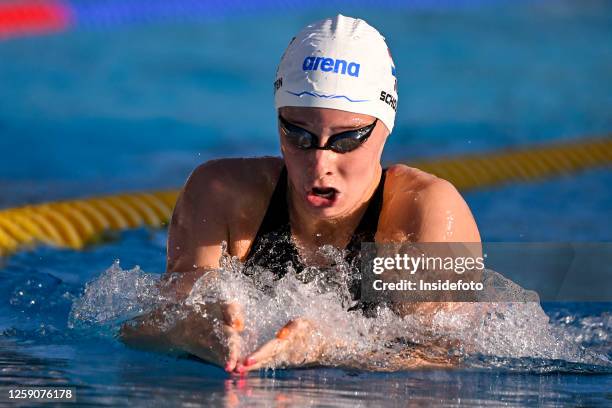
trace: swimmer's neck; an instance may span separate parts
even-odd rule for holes
[[[303,205],[300,205],[300,201],[295,199],[293,190],[289,187],[288,196],[288,209],[292,236],[304,245],[309,246],[319,247],[323,245],[332,245],[338,248],[345,248],[348,244],[354,232],[362,218],[368,206],[369,201],[378,186],[382,170],[379,165],[376,177],[372,180],[371,184],[362,198],[356,206],[346,213],[332,219],[324,219],[313,217]]]

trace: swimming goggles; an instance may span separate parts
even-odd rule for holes
[[[354,150],[360,146],[368,139],[376,125],[378,118],[370,125],[358,129],[342,132],[331,136],[328,140],[325,146],[319,147],[319,140],[317,136],[302,128],[292,124],[287,121],[279,114],[278,118],[281,125],[281,130],[288,141],[294,146],[303,150],[313,149],[322,150],[331,150],[337,153],[346,153]]]

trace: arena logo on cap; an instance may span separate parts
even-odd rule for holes
[[[359,75],[360,64],[355,62],[347,62],[346,60],[323,57],[318,57],[310,56],[305,58],[303,65],[303,70],[305,71],[314,70],[312,71],[320,70],[324,72],[330,72],[339,73],[345,75],[347,74],[351,76],[358,77]]]

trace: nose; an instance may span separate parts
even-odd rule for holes
[[[330,150],[314,150],[312,153],[312,166],[313,172],[317,179],[320,179],[326,176],[330,176],[334,174],[335,164],[338,154]]]

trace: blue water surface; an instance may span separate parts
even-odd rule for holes
[[[365,18],[385,35],[396,63],[400,96],[395,129],[385,148],[385,162],[392,162],[491,150],[609,133],[612,128],[611,70],[612,7],[608,1],[539,1],[493,2],[489,6],[467,1],[464,6],[450,7],[447,2],[419,2],[420,8],[386,2],[339,7],[298,7],[229,16],[177,23],[170,18],[161,22],[78,27],[72,32],[41,37],[23,37],[0,43],[0,83],[3,89],[0,104],[0,151],[7,152],[0,163],[0,206],[94,193],[180,185],[196,163],[215,157],[279,154],[272,90],[276,65],[290,38],[306,23],[339,12]]]
[[[402,406],[409,401],[420,404],[517,406],[534,405],[605,405],[609,403],[612,384],[612,366],[586,364],[530,358],[515,359],[482,355],[482,361],[472,361],[469,367],[445,370],[420,370],[392,373],[373,373],[336,369],[280,370],[242,378],[231,378],[220,369],[195,360],[129,349],[116,339],[116,327],[68,327],[68,318],[74,299],[80,295],[85,283],[95,278],[109,266],[109,260],[120,258],[125,269],[139,264],[147,273],[160,274],[164,267],[164,232],[139,230],[123,233],[121,240],[79,252],[46,248],[13,256],[2,268],[0,316],[0,385],[32,385],[51,384],[76,387],[78,401],[99,405],[135,404],[139,406],[195,405],[252,406]],[[579,344],[612,358],[609,339],[612,334],[611,303],[566,303],[544,304],[545,310],[556,324],[580,328]]]

